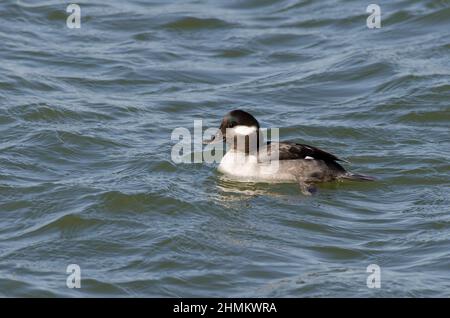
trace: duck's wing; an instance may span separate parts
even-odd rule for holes
[[[282,142],[278,143],[269,143],[267,146],[267,154],[269,158],[273,158],[275,156],[276,148],[278,145],[279,160],[288,160],[309,159],[313,159],[326,161],[346,161],[339,158],[332,154],[315,147],[309,145],[292,142]]]

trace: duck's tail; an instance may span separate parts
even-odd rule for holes
[[[357,174],[349,172],[347,172],[340,177],[343,179],[357,181],[374,181],[377,179],[374,177],[370,176],[361,174]]]

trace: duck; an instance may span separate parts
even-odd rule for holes
[[[218,167],[218,171],[234,181],[245,182],[272,183],[297,183],[301,192],[305,195],[311,195],[317,193],[317,184],[327,182],[346,180],[361,181],[374,181],[376,178],[366,175],[353,173],[345,169],[340,163],[348,162],[328,152],[313,146],[290,141],[266,141],[259,123],[254,116],[243,110],[237,109],[231,111],[224,116],[217,132],[210,140],[204,140],[206,144],[225,142],[229,149],[222,158]]]

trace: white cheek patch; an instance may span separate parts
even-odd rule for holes
[[[249,126],[239,125],[233,128],[232,128],[235,134],[238,135],[248,135],[252,134],[256,132],[256,127],[254,126]]]
[[[303,159],[310,160],[314,160],[314,158],[309,156],[307,156]]]

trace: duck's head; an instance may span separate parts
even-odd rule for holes
[[[253,139],[257,148],[259,145],[259,132],[260,126],[258,121],[249,113],[242,110],[233,110],[226,115],[223,119],[220,126],[220,131],[206,143],[216,143],[224,141],[232,145],[236,149],[240,140],[244,141],[246,151],[248,151],[250,142],[249,140]]]

